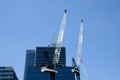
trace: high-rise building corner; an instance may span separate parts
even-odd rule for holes
[[[50,73],[48,72],[41,72],[41,68],[44,66],[50,65],[48,64],[53,61],[54,51],[55,51],[55,47],[36,47],[36,49],[34,50],[27,50],[26,53],[25,67],[24,74],[24,80],[50,80]],[[55,80],[75,80],[75,76],[74,73],[71,72],[72,67],[67,67],[66,64],[66,49],[67,48],[63,47],[61,49],[59,63],[58,61],[57,69],[58,73],[56,73],[55,78]]]

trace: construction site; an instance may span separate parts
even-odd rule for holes
[[[36,47],[36,49],[32,50],[27,50],[26,53],[25,69],[24,72],[24,80],[81,80],[80,75],[80,67],[83,67],[83,69],[85,76],[86,80],[88,80],[85,69],[82,59],[81,55],[82,51],[83,34],[83,20],[81,20],[79,34],[79,38],[78,42],[77,49],[76,57],[71,59],[72,61],[72,65],[68,67],[67,65],[66,67],[66,48],[62,46],[63,39],[66,25],[66,21],[67,11],[65,8],[64,12],[60,25],[60,29],[58,33],[57,40],[57,41],[52,43],[46,47]]]
[[[114,80],[120,80],[120,49],[120,8],[119,10],[120,4],[120,0],[80,0],[0,0],[0,80]]]

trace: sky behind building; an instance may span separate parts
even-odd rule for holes
[[[84,21],[84,30],[83,34],[84,38],[83,42],[82,57],[88,71],[93,80],[119,80],[120,78],[120,49],[119,51],[120,45],[120,36],[119,38],[120,30],[120,1],[118,0],[58,0],[5,0],[0,0],[0,66],[13,66],[16,72],[19,79],[22,80],[23,78],[24,69],[25,61],[26,49],[35,49],[37,45],[38,46],[47,46],[51,43],[53,34],[57,34],[59,29],[60,22],[62,18],[64,11],[64,9],[67,9],[67,22],[62,46],[66,47],[67,61],[67,65],[70,66],[72,65],[72,60],[71,59],[72,57],[76,57],[77,50],[77,46],[80,22],[82,18]]]

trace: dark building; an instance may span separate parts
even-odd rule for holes
[[[53,62],[54,53],[55,51],[55,47],[38,47],[36,48],[35,59],[35,66],[43,66],[48,65],[48,64]],[[61,50],[59,61],[58,65],[62,67],[65,67],[66,65],[66,55],[65,52],[66,54],[65,50],[66,52],[65,47],[62,47]]]
[[[37,47],[36,50],[27,50],[26,53],[25,69],[24,74],[24,80],[50,80],[50,73],[48,72],[41,72],[41,67],[47,65],[49,65],[49,62],[52,62],[53,60],[54,53],[55,49],[55,47]],[[64,46],[63,48],[62,46],[61,51],[60,57],[57,69],[58,73],[56,73],[55,78],[55,80],[75,80],[75,78],[74,73],[71,72],[71,68],[73,67],[66,67],[66,51]]]
[[[31,72],[33,72],[35,75],[34,70],[36,70],[36,68],[34,67],[34,59],[35,59],[35,50],[28,50],[26,51],[25,70],[24,70],[24,80],[29,80],[30,78],[33,77],[34,75],[33,76]],[[31,69],[32,67],[33,69]],[[31,71],[30,71],[31,70]],[[33,70],[33,71],[32,70]],[[31,74],[31,75],[30,75]]]
[[[18,80],[18,79],[15,72],[12,67],[0,67],[0,80]]]

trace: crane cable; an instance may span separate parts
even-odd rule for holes
[[[84,76],[85,76],[85,80],[90,80],[88,74],[88,72],[83,62],[82,62],[81,66]]]

